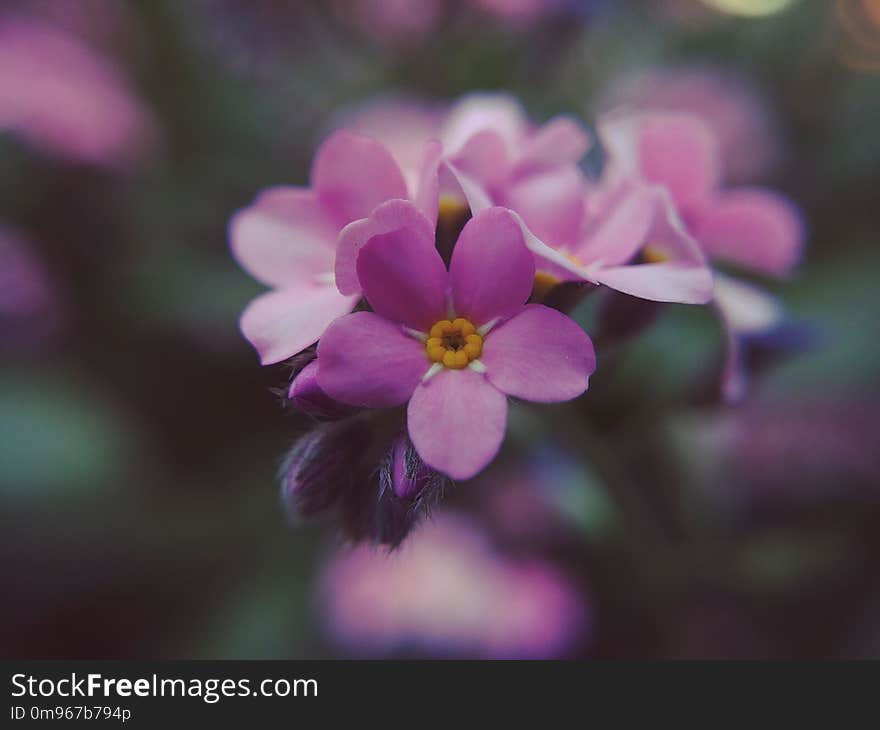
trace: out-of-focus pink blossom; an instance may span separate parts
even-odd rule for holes
[[[799,259],[805,235],[801,213],[794,203],[777,192],[757,187],[725,188],[723,184],[723,158],[713,130],[699,117],[691,114],[661,111],[621,111],[606,114],[599,122],[599,132],[608,157],[600,184],[606,195],[627,187],[660,188],[670,196],[688,231],[710,258],[768,275],[783,276],[791,270]],[[748,285],[723,277],[716,277],[715,304],[727,332],[728,354],[722,385],[727,400],[737,400],[744,395],[746,379],[741,366],[740,346],[742,337],[768,332],[780,324],[779,307]]]
[[[407,46],[419,43],[437,26],[445,10],[445,0],[333,0],[332,6],[336,14],[342,21],[352,25],[374,40],[394,43]]]
[[[737,493],[746,488],[749,497],[766,497],[778,494],[804,500],[828,496],[852,496],[854,489],[875,487],[880,481],[880,431],[877,427],[877,398],[845,392],[803,398],[758,398],[740,408],[723,411],[695,424],[693,432],[685,434],[691,444],[696,439],[700,446],[719,458],[718,470],[725,474]]]
[[[54,154],[80,161],[103,165],[124,165],[139,159],[155,140],[156,128],[151,115],[132,92],[127,82],[113,64],[66,33],[41,22],[18,17],[0,17],[0,127],[21,134],[33,144]]]
[[[559,9],[563,4],[565,0],[472,0],[473,4],[484,11],[490,13],[502,20],[518,25],[523,25],[534,22],[547,15]]]
[[[0,226],[0,329],[0,350],[12,349],[41,340],[57,325],[60,317],[58,298],[51,284],[47,273],[23,236],[9,228]]]
[[[756,180],[771,170],[780,158],[781,139],[768,107],[755,88],[745,79],[730,71],[703,66],[647,70],[612,83],[596,106],[603,113],[619,108],[690,113],[699,117],[711,128],[720,148],[724,178],[729,183],[742,183]]]
[[[590,626],[589,607],[566,579],[553,566],[538,560],[515,560],[498,552],[476,523],[446,511],[423,525],[398,551],[388,554],[364,545],[339,552],[326,567],[319,591],[321,618],[332,641],[354,655],[381,656],[403,652],[415,652],[428,655],[485,658],[551,658],[564,656],[574,642],[584,635]]]

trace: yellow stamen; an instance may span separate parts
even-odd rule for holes
[[[671,257],[661,248],[654,245],[646,245],[641,252],[640,258],[643,263],[662,263],[668,261]]]
[[[556,276],[542,271],[536,271],[533,286],[533,298],[539,300],[544,298],[560,281]]]
[[[541,300],[545,298],[553,288],[562,281],[556,276],[543,271],[537,271],[534,279],[532,297],[535,300]],[[564,256],[575,265],[579,267],[584,267],[583,262],[572,254],[563,252]]]
[[[451,332],[453,326],[451,321],[447,320],[441,320],[434,324],[429,332],[430,338],[442,338]]]
[[[448,222],[454,220],[467,212],[468,208],[467,203],[460,198],[448,195],[441,195],[439,200],[438,211],[439,220]]]
[[[430,335],[425,344],[427,357],[432,363],[441,363],[445,367],[451,369],[464,369],[482,354],[483,344],[483,337],[477,333],[477,329],[469,319],[459,317],[453,320],[441,320],[435,323],[430,330]]]

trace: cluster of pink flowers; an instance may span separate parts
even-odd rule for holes
[[[614,111],[602,117],[596,127],[606,160],[599,179],[588,179],[580,165],[594,139],[576,119],[562,115],[538,127],[530,122],[516,100],[504,94],[472,94],[447,108],[374,106],[330,135],[316,152],[309,187],[279,187],[267,190],[233,218],[230,228],[231,247],[241,266],[272,289],[252,302],[241,317],[242,330],[266,365],[293,358],[300,371],[289,388],[291,401],[325,422],[294,449],[285,472],[285,493],[310,511],[332,499],[312,493],[332,488],[316,477],[315,456],[334,450],[338,460],[356,443],[349,465],[363,462],[367,481],[379,471],[378,499],[400,494],[398,472],[411,481],[422,472],[460,480],[473,477],[495,458],[504,438],[509,396],[544,403],[574,399],[586,390],[597,363],[591,339],[565,312],[554,292],[565,286],[582,295],[601,286],[650,301],[715,305],[728,334],[729,356],[724,378],[726,395],[739,396],[743,382],[737,337],[777,321],[779,308],[751,287],[713,272],[711,258],[774,275],[786,274],[798,259],[804,233],[797,208],[779,194],[758,188],[724,189],[721,151],[710,126],[697,116],[663,110]],[[378,413],[400,414],[400,425],[381,438]],[[373,417],[364,439],[354,425]],[[371,455],[378,439],[380,456]]]

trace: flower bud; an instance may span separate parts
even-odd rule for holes
[[[299,517],[307,517],[334,508],[352,482],[352,474],[356,473],[361,465],[362,455],[370,443],[369,430],[364,422],[356,418],[319,425],[299,438],[289,453],[281,469],[282,498],[290,514]]]
[[[411,500],[418,496],[421,491],[435,472],[423,463],[406,436],[400,436],[393,444],[390,454],[390,481],[395,494],[399,499]]]
[[[376,542],[396,548],[429,511],[432,506],[442,497],[447,481],[446,477],[425,464],[421,459],[405,434],[395,438],[379,472],[379,494],[370,537]]]

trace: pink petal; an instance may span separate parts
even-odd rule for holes
[[[508,395],[538,402],[558,402],[575,398],[587,389],[589,378],[597,366],[593,345],[589,337],[573,320],[557,311],[542,305],[533,304],[525,307],[520,313],[490,332],[485,341],[481,360],[487,368],[486,376],[493,385]]]
[[[516,182],[504,192],[498,202],[518,212],[535,235],[549,245],[556,247],[572,246],[578,240],[583,222],[585,187],[583,175],[575,165],[567,165],[528,175]]]
[[[399,326],[372,312],[356,312],[335,321],[325,332],[318,345],[318,384],[331,397],[343,403],[365,407],[391,407],[405,403],[430,366],[423,343],[404,334]]]
[[[268,286],[281,287],[298,282],[304,282],[318,275],[332,273],[337,230],[317,201],[313,193],[305,188],[279,187],[264,192],[249,206],[241,210],[232,218],[229,229],[230,246],[233,254],[242,267],[257,279]]]
[[[533,257],[525,247],[520,227],[508,210],[496,207],[481,212],[468,221],[460,234],[451,259],[449,278],[455,314],[469,318],[477,327],[520,306],[529,298],[533,284],[535,268]]]
[[[609,266],[626,263],[644,246],[656,212],[657,199],[655,191],[644,185],[624,185],[616,195],[605,196],[603,207],[592,221],[581,243],[572,248],[574,255],[586,265],[596,262]]]
[[[450,160],[456,169],[464,173],[470,178],[478,182],[487,189],[494,185],[501,184],[508,174],[508,156],[504,139],[497,132],[486,130],[473,135]]]
[[[434,228],[425,216],[411,203],[401,200],[391,200],[376,208],[369,217],[350,223],[340,232],[336,254],[335,269],[336,285],[343,294],[353,294],[361,291],[356,268],[358,255],[361,249],[372,237],[398,231],[409,230],[413,237],[434,239]]]
[[[785,318],[784,310],[778,300],[766,291],[746,282],[716,273],[715,278],[714,301],[725,322],[733,332],[739,335],[755,335],[768,332],[781,325]]]
[[[440,186],[439,175],[439,168],[442,157],[442,147],[438,141],[432,140],[425,145],[419,169],[418,178],[413,197],[414,205],[428,220],[432,227],[436,227],[438,215]]]
[[[333,214],[340,228],[350,222],[367,216],[380,204],[390,199],[407,199],[407,187],[401,171],[391,155],[383,145],[375,140],[345,131],[336,131],[322,144],[316,153],[311,174],[312,186],[323,206]]]
[[[446,316],[448,274],[442,259],[436,248],[433,236],[425,235],[423,230],[416,228],[403,228],[371,237],[361,250],[357,260],[357,274],[365,296],[375,312],[387,319],[424,332],[428,331],[434,323]]]
[[[243,312],[240,321],[241,331],[259,353],[262,364],[266,365],[278,362],[294,355],[314,343],[333,320],[349,312],[358,298],[343,296],[330,284],[306,283],[296,286],[272,291],[255,298]]]
[[[677,214],[667,190],[654,187],[655,203],[651,224],[645,238],[645,245],[665,254],[668,260],[657,263],[605,267],[594,273],[597,281],[619,291],[655,301],[702,304],[711,300],[713,293],[713,278],[705,257],[696,242],[687,232]]]
[[[719,150],[712,131],[699,117],[669,112],[656,112],[627,115],[614,114],[600,121],[600,134],[608,154],[611,174],[623,176],[636,175],[647,181],[666,186],[678,206],[685,206],[700,202],[718,188],[721,174]]]
[[[742,338],[767,333],[780,326],[785,318],[784,309],[777,299],[761,289],[743,281],[715,273],[715,308],[723,327],[725,338],[725,358],[722,374],[722,393],[726,402],[733,403],[741,400],[746,394],[749,379],[744,360]]]
[[[592,140],[588,132],[573,118],[562,116],[553,119],[538,129],[526,143],[517,164],[518,168],[538,166],[547,167],[579,162],[591,147]]]
[[[804,241],[804,227],[801,214],[793,203],[781,195],[763,189],[739,189],[721,194],[694,214],[691,224],[695,236],[710,256],[721,258],[766,273],[780,275],[785,274],[797,263]]]
[[[441,138],[444,148],[451,154],[457,153],[471,137],[480,132],[491,131],[499,134],[509,148],[516,144],[526,131],[528,126],[525,115],[520,104],[513,96],[502,93],[473,93],[464,97],[451,108],[443,127]]]
[[[460,192],[462,197],[470,209],[472,216],[493,206],[491,196],[484,185],[457,167],[451,161],[447,160],[442,163],[440,171],[442,189],[452,189]]]
[[[338,126],[375,139],[385,146],[400,166],[411,192],[416,191],[419,168],[424,158],[425,141],[437,138],[445,110],[443,105],[431,103],[412,97],[383,96],[358,107],[340,117]]]
[[[640,150],[642,173],[647,180],[666,186],[676,203],[681,206],[698,202],[718,187],[721,175],[720,164],[720,154],[712,131],[699,117],[685,115],[663,114],[646,120],[641,131]]]
[[[413,394],[408,407],[408,431],[412,442],[423,461],[435,469],[455,479],[470,479],[489,464],[496,455],[504,437],[507,415],[507,401],[505,396],[488,382],[484,376],[469,369],[459,370],[445,370],[419,385]]]
[[[611,288],[624,293],[654,301],[693,304],[705,304],[711,300],[713,283],[712,274],[708,268],[689,264],[668,262],[655,264],[645,264],[611,267],[599,270],[595,275],[597,281]]]

